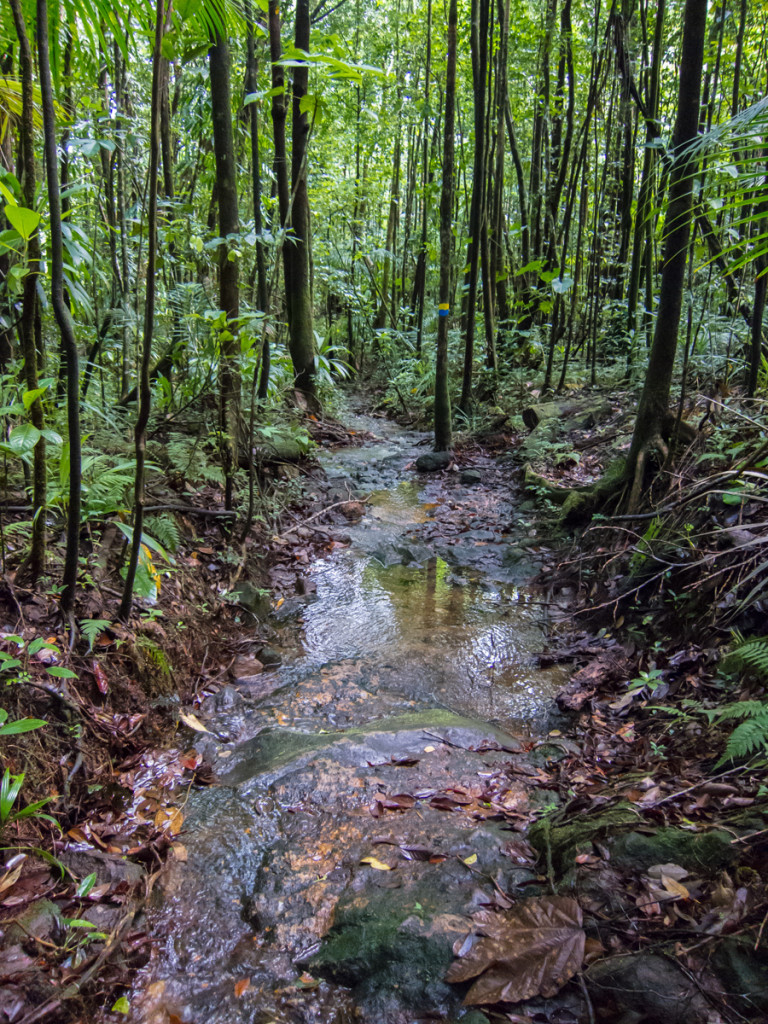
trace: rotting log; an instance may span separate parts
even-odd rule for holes
[[[579,429],[589,429],[610,415],[612,408],[609,402],[597,402],[592,398],[587,399],[581,398],[550,402],[528,407],[523,410],[522,418],[525,425],[531,432],[541,423],[551,419],[561,421],[564,430]]]

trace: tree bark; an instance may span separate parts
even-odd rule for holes
[[[141,550],[145,507],[145,464],[146,430],[151,408],[150,368],[156,289],[155,275],[157,251],[157,227],[158,187],[161,141],[160,136],[162,78],[165,72],[162,45],[164,22],[164,0],[156,0],[154,45],[152,69],[150,141],[150,155],[148,185],[149,210],[147,220],[148,242],[143,344],[139,376],[139,408],[134,431],[136,461],[134,491],[133,535],[121,602],[118,615],[122,621],[127,621],[131,614],[134,588]]]
[[[33,211],[35,203],[35,168],[33,106],[33,60],[20,0],[10,0],[13,17],[19,43],[19,65],[22,95],[22,113],[19,126],[22,158],[21,177],[25,207]],[[38,387],[38,356],[35,343],[36,293],[40,270],[40,246],[38,230],[34,229],[27,241],[28,271],[24,279],[22,310],[20,326],[26,391],[35,391]],[[46,537],[45,511],[47,484],[46,453],[46,437],[40,436],[34,448],[33,457],[33,523],[30,547],[24,573],[34,585],[45,567]],[[38,396],[29,408],[32,425],[39,431],[44,430],[44,418],[41,400]]]
[[[310,215],[307,187],[307,146],[311,123],[308,111],[302,111],[302,102],[308,91],[308,65],[300,65],[294,69],[293,81],[291,174],[293,201],[290,215],[293,237],[283,250],[287,291],[291,291],[289,314],[289,345],[294,371],[296,388],[312,411],[319,411],[315,377],[315,356],[310,268]],[[309,0],[296,0],[295,46],[308,52],[310,41],[310,21]]]
[[[643,462],[647,451],[655,444],[666,452],[661,438],[662,422],[667,412],[676,350],[691,222],[694,162],[686,145],[696,136],[698,127],[707,6],[707,0],[686,0],[684,18],[677,113],[673,139],[674,144],[664,236],[664,259],[656,325],[627,464],[628,473],[635,478],[629,505],[636,504],[642,482]]]
[[[240,380],[237,368],[238,346],[236,321],[239,315],[239,280],[237,259],[230,259],[229,241],[223,241],[218,250],[219,280],[219,307],[226,315],[227,323],[220,333],[219,406],[219,427],[221,431],[225,479],[225,510],[232,510],[234,475],[238,464],[237,453],[240,418]],[[224,240],[239,231],[237,177],[231,109],[229,43],[223,31],[217,30],[209,53],[213,130],[213,144],[218,188],[217,195],[219,234]]]
[[[448,378],[448,347],[447,340],[451,298],[451,266],[453,250],[452,216],[454,191],[455,133],[455,116],[457,21],[457,0],[450,0],[447,31],[447,52],[442,183],[440,207],[440,242],[441,246],[438,320],[436,352],[434,417],[435,439],[435,451],[449,450],[452,440],[451,411]]]
[[[79,369],[77,345],[70,312],[64,300],[63,287],[63,248],[58,159],[55,129],[55,118],[49,53],[47,0],[37,0],[37,41],[39,72],[44,128],[44,145],[49,205],[52,307],[61,336],[67,364],[67,408],[70,472],[66,548],[60,609],[72,626],[79,559],[79,539],[81,516],[81,443],[79,409]]]

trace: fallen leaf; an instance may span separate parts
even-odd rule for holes
[[[435,751],[435,747],[431,745],[429,745],[424,747],[424,752],[430,753]]]
[[[665,890],[674,896],[685,899],[689,898],[690,893],[684,885],[676,880],[662,873],[661,880]]]
[[[208,733],[209,731],[195,715],[190,713],[179,712],[179,718],[189,727],[196,731],[204,733]]]
[[[92,669],[99,691],[105,695],[109,692],[109,683],[106,674],[98,661],[95,658],[92,663]]]
[[[21,863],[11,870],[6,872],[0,880],[0,893],[12,887],[20,877],[23,865],[23,863]]]
[[[188,852],[186,847],[182,844],[177,842],[171,848],[171,852],[176,860],[182,862],[187,862],[188,858]]]
[[[372,856],[368,856],[361,859],[360,863],[369,866],[375,870],[384,871],[388,871],[393,870],[392,866],[385,863]]]
[[[467,857],[462,859],[462,862],[466,865],[470,866],[476,863],[478,858],[477,859],[477,854],[472,854]]]
[[[250,986],[251,982],[250,978],[242,978],[236,982],[234,990],[236,997],[240,998],[247,990]]]
[[[483,910],[474,916],[476,930],[481,936],[464,957],[455,961],[444,976],[449,983],[461,983],[477,977],[464,1000],[465,1005],[494,1004],[502,1001],[515,1003],[539,995],[548,998],[555,995],[580,968],[584,958],[585,934],[582,928],[582,911],[573,898],[555,896],[527,899],[501,914]]]

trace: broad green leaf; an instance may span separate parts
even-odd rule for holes
[[[41,218],[37,212],[20,206],[7,204],[5,207],[5,213],[8,220],[11,225],[25,241],[29,240],[39,225]]]
[[[25,409],[29,410],[34,403],[36,399],[40,398],[47,391],[47,387],[37,387],[39,388],[24,392],[22,396],[22,401]]]
[[[32,718],[26,718],[10,722],[0,725],[0,735],[16,735],[37,730],[46,724],[46,721]]]
[[[77,679],[78,677],[77,673],[70,669],[62,666],[57,666],[48,666],[47,669],[48,674],[56,678]]]

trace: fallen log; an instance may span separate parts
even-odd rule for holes
[[[561,422],[563,430],[588,429],[611,414],[612,408],[609,402],[595,402],[594,398],[580,398],[549,402],[527,407],[522,411],[522,418],[525,425],[532,432],[540,423],[550,420],[557,420]]]

